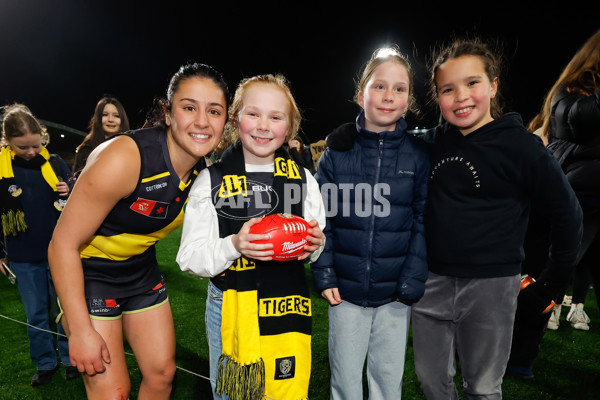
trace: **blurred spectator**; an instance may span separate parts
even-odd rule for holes
[[[74,173],[78,175],[85,165],[90,152],[106,139],[118,133],[124,132],[130,129],[128,117],[123,106],[116,98],[109,96],[105,96],[99,100],[89,124],[90,131],[81,144],[77,147],[73,169]]]
[[[583,237],[572,282],[573,292],[571,308],[566,318],[574,329],[589,330],[589,319],[583,308],[591,279],[594,284],[596,298],[600,308],[600,181],[598,177],[600,173],[600,30],[587,40],[567,65],[547,95],[541,112],[543,120],[540,136],[548,140],[548,147],[558,160],[578,198],[583,211]],[[555,300],[558,305],[550,318],[548,329],[558,329],[561,304],[569,282],[565,282],[565,287]]]
[[[304,145],[301,139],[297,136],[288,140],[288,151],[291,157],[298,165],[307,169],[313,174],[315,173],[315,169],[310,148],[309,146]]]
[[[0,209],[6,252],[2,260],[10,266],[17,278],[17,285],[24,307],[29,326],[27,330],[30,347],[30,357],[37,366],[37,371],[30,382],[33,387],[47,384],[58,369],[57,346],[60,359],[66,367],[66,380],[80,377],[77,369],[71,366],[68,345],[62,325],[58,324],[57,328],[59,335],[56,343],[50,331],[52,325],[50,312],[55,311],[54,316],[58,315],[56,295],[50,273],[47,255],[47,249],[58,218],[63,208],[70,189],[66,182],[71,176],[71,171],[60,157],[50,154],[42,143],[47,137],[46,129],[37,120],[26,106],[17,103],[4,107],[3,138],[7,144],[0,152]]]

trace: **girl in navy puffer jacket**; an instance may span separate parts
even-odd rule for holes
[[[328,210],[325,248],[320,258],[311,266],[317,289],[329,303],[329,356],[331,372],[331,399],[362,399],[362,372],[366,356],[369,352],[367,370],[370,398],[400,398],[411,306],[423,295],[427,273],[424,219],[429,161],[424,143],[406,132],[405,112],[414,107],[411,69],[405,57],[394,48],[377,50],[367,64],[358,85],[355,99],[362,109],[355,123],[344,124],[328,136],[328,146],[320,160],[316,176]]]

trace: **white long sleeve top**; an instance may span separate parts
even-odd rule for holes
[[[208,169],[203,169],[193,184],[190,192],[183,223],[181,241],[176,260],[182,271],[187,271],[195,275],[206,278],[216,276],[225,271],[241,255],[235,248],[232,242],[232,234],[224,238],[219,238],[218,216],[211,197],[211,189],[210,174]],[[303,207],[304,217],[306,221],[316,220],[321,230],[324,230],[326,221],[325,210],[318,184],[310,172],[305,169],[307,185],[307,194]],[[274,168],[273,164],[261,165],[245,164],[246,172],[273,172]],[[306,261],[311,262],[316,260],[322,252],[324,245],[317,249]]]

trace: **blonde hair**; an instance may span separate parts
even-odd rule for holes
[[[28,107],[23,104],[17,103],[13,103],[13,104],[2,107],[3,117],[2,130],[3,134],[7,141],[9,141],[14,138],[23,136],[29,133],[41,135],[42,145],[46,146],[51,141],[46,127],[40,123],[34,116]]]
[[[541,136],[546,138],[549,132],[552,109],[552,101],[557,92],[564,86],[567,92],[572,93],[576,93],[585,96],[591,96],[600,86],[600,29],[595,34],[591,36],[577,52],[561,73],[558,79],[546,95],[540,114],[543,120]]]
[[[374,51],[370,59],[365,65],[359,78],[356,84],[354,98],[354,102],[360,105],[358,101],[359,94],[364,92],[367,83],[377,68],[386,62],[393,62],[406,68],[409,77],[408,106],[408,110],[418,115],[419,111],[414,94],[413,82],[414,78],[412,69],[408,60],[407,56],[402,53],[397,45],[391,45],[393,46],[379,48]]]
[[[279,74],[274,75],[270,74],[264,74],[245,79],[240,82],[237,88],[231,105],[229,109],[229,119],[225,126],[225,130],[221,141],[216,150],[219,154],[232,144],[237,143],[240,139],[238,121],[240,113],[244,105],[244,96],[247,89],[254,85],[270,85],[281,90],[288,100],[291,111],[289,117],[290,128],[285,138],[286,142],[291,138],[297,136],[301,121],[301,113],[291,92],[289,81],[283,75]]]

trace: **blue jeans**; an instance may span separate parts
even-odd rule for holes
[[[213,393],[214,400],[227,400],[228,396],[221,397],[215,393],[217,375],[218,371],[218,361],[222,352],[221,325],[221,316],[223,297],[222,291],[215,286],[211,281],[208,285],[206,304],[205,319],[206,335],[209,348],[209,355],[210,381]]]
[[[54,334],[50,332],[51,325],[50,321],[52,312],[53,320],[58,314],[57,298],[50,273],[48,262],[10,262],[11,267],[17,277],[17,285],[24,306],[28,324],[44,330],[44,331],[28,326],[27,330],[30,346],[30,356],[33,362],[37,364],[37,370],[53,370],[58,364]],[[69,355],[68,342],[62,324],[58,324],[57,329],[59,334],[56,341],[61,362],[66,366],[71,366]]]

